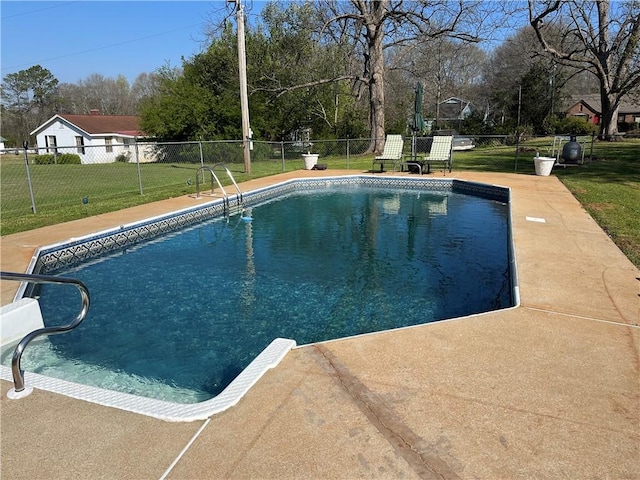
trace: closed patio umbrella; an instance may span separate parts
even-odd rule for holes
[[[414,111],[412,129],[412,159],[415,160],[416,156],[416,140],[417,132],[423,131],[425,127],[425,123],[423,117],[423,86],[419,81],[416,86],[415,91]]]

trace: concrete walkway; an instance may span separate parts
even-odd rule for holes
[[[2,478],[160,479],[261,478],[267,479],[338,478],[431,478],[508,479],[513,478],[640,479],[640,274],[555,177],[454,172],[455,177],[512,187],[515,242],[522,304],[514,309],[295,349],[274,369],[268,372],[237,406],[204,422],[169,423],[40,391],[18,401],[5,398],[11,383],[3,382],[0,409]],[[2,270],[25,271],[34,247],[190,205],[195,201],[185,197],[23,233],[2,237]],[[300,172],[249,182],[241,187],[245,190],[293,176],[336,174],[329,172]],[[2,303],[10,302],[12,294],[3,282]]]

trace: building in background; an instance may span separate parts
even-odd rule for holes
[[[134,156],[133,148],[137,140],[145,136],[139,127],[140,117],[128,115],[101,115],[97,110],[88,115],[62,114],[56,114],[30,133],[36,137],[38,153],[43,154],[73,153],[79,155],[82,164],[103,163],[110,163],[117,160],[126,161],[131,161]]]

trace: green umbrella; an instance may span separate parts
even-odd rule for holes
[[[415,90],[415,102],[414,107],[413,130],[414,132],[423,131],[425,127],[425,123],[423,117],[423,109],[422,105],[423,101],[423,87],[421,83],[417,83]]]
[[[422,113],[423,111],[422,102],[423,104],[423,88],[422,83],[418,82],[415,89],[415,95],[414,112],[412,130],[412,147],[411,152],[412,158],[415,162],[416,156],[416,138],[417,132],[421,132],[425,129],[425,124]]]

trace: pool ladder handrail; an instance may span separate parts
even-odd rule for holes
[[[228,203],[228,196],[226,192],[219,179],[215,173],[212,167],[206,166],[202,166],[196,170],[196,198],[200,198],[200,172],[206,170],[210,172],[211,178],[211,193],[214,194],[214,186],[213,182],[214,178],[220,188],[224,198],[225,204]]]
[[[216,167],[220,167],[224,169],[235,188],[237,193],[237,206],[241,206],[243,199],[243,195],[234,178],[231,172],[224,163],[217,163],[213,167],[207,166],[201,166],[196,172],[196,198],[200,198],[200,184],[199,175],[201,171],[206,170],[210,172],[211,176],[212,194],[214,189],[213,180],[215,179],[223,195],[223,202],[226,214],[230,209],[229,196],[214,171]]]
[[[242,202],[243,200],[243,195],[233,176],[231,172],[228,168],[224,163],[217,163],[211,168],[215,171],[216,167],[220,167],[224,169],[228,176],[234,186],[237,193],[237,203],[239,206]]]
[[[54,335],[68,332],[80,325],[86,316],[90,305],[90,297],[88,289],[85,284],[77,279],[47,275],[25,274],[9,272],[0,272],[0,280],[23,281],[39,284],[71,284],[75,286],[79,289],[81,297],[81,308],[75,319],[70,323],[66,325],[39,328],[29,333],[21,339],[14,351],[12,358],[12,371],[14,382],[14,391],[17,393],[25,391],[24,372],[21,368],[21,359],[25,349],[30,342],[39,336],[48,335]]]

